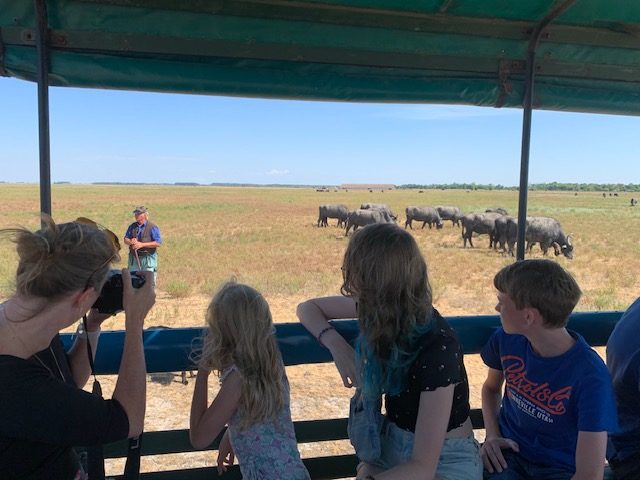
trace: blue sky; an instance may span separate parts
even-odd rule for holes
[[[78,183],[139,181],[164,183],[183,182],[210,183],[214,182],[308,184],[375,183],[439,183],[466,182],[518,185],[522,115],[521,110],[432,105],[360,104],[321,102],[301,102],[85,89],[50,88],[52,180]],[[637,159],[640,117],[544,112],[534,112],[530,177],[532,183],[554,181],[565,182],[640,183]],[[0,180],[11,182],[38,182],[37,92],[35,84],[0,77]]]

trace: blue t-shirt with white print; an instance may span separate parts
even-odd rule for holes
[[[500,327],[483,348],[481,354],[484,363],[491,368],[502,371],[505,379],[505,389],[499,416],[499,426],[503,437],[518,442],[520,455],[527,460],[544,465],[565,468],[571,472],[575,471],[575,455],[579,431],[598,432],[615,430],[617,426],[616,408],[610,376],[604,362],[579,334],[569,331],[576,341],[573,347],[563,354],[555,357],[542,357],[534,352],[528,339],[521,335],[506,334]]]

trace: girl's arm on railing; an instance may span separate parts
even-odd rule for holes
[[[319,340],[322,345],[329,349],[339,372],[346,387],[358,386],[355,364],[355,354],[353,349],[339,333],[330,325],[329,320],[338,319],[354,319],[357,315],[355,300],[351,298],[340,296],[335,296],[311,299],[298,305],[296,313],[301,322],[310,333]]]
[[[194,448],[203,449],[209,446],[227,424],[236,410],[240,400],[242,384],[240,374],[236,371],[231,372],[224,380],[218,393],[212,402],[208,406],[208,379],[210,375],[210,371],[202,368],[198,370],[191,408],[190,421],[190,441]]]

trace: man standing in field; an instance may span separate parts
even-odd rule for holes
[[[138,271],[142,270],[154,272],[154,282],[157,277],[157,267],[158,263],[157,252],[157,248],[161,246],[162,240],[158,226],[148,220],[148,209],[144,206],[138,206],[134,210],[135,221],[128,227],[124,237],[124,243],[129,246],[128,268],[132,271]]]

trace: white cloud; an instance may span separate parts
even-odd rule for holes
[[[291,172],[287,169],[280,170],[276,169],[272,169],[268,171],[267,170],[266,175],[275,176],[282,176],[287,175]]]

